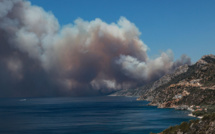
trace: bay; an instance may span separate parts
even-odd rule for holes
[[[179,111],[172,109],[159,109],[153,106],[146,106],[150,102],[144,101],[136,101],[136,97],[101,96],[99,97],[85,97],[71,98],[67,97],[55,98],[9,98],[0,99],[0,133],[9,134],[79,134],[148,134],[151,132],[157,133],[162,131],[170,126],[174,125],[179,124],[184,121],[188,121],[194,118],[188,116],[189,111]]]

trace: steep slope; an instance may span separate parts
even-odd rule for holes
[[[173,72],[175,73],[170,73],[165,75],[158,80],[154,82],[150,83],[138,88],[134,89],[126,89],[115,92],[116,93],[111,94],[111,96],[140,96],[144,94],[147,96],[147,93],[149,93],[162,86],[163,86],[168,83],[173,79],[179,75],[184,73],[187,72],[188,68],[188,65],[184,65],[179,67]],[[148,98],[146,99],[150,101],[153,98],[148,97]]]
[[[153,90],[149,90],[144,94],[140,97],[143,99],[151,101],[150,105],[156,105],[159,107],[171,107],[176,108],[179,106],[185,105],[189,106],[194,105],[211,105],[215,104],[215,56],[213,55],[208,55],[204,56],[195,64],[182,71],[177,76],[177,71],[171,75],[175,77],[170,77],[170,80],[168,80],[159,86],[158,86]],[[180,68],[176,69],[180,71]]]
[[[161,134],[214,134],[215,132],[215,113],[212,114],[208,115],[205,115],[202,120],[193,120],[189,122],[183,122],[179,125],[174,126],[167,129],[162,132]]]
[[[144,95],[146,91],[152,87],[152,83],[145,85],[141,87],[134,89],[126,89],[120,90],[111,94],[110,96],[138,96],[138,97],[142,95],[143,93]]]
[[[151,101],[149,105],[153,105],[162,108],[167,108],[186,109],[191,110],[193,115],[198,116],[203,116],[203,118],[196,120],[192,120],[188,122],[184,122],[179,125],[174,126],[165,130],[160,134],[214,134],[215,132],[215,55],[205,55],[198,61],[194,65],[188,66],[187,71],[186,69],[182,71],[177,76],[177,71],[170,75],[175,77],[168,77],[171,78],[159,86],[152,90],[147,90],[140,98]],[[176,69],[180,71],[180,68]],[[163,76],[166,77],[168,76]]]

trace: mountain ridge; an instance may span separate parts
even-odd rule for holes
[[[215,133],[215,55],[205,55],[193,65],[189,66],[187,70],[180,74],[174,77],[167,83],[153,90],[146,90],[148,91],[139,98],[150,101],[149,105],[157,106],[160,108],[173,108],[183,110],[189,110],[192,112],[191,116],[195,116],[203,119],[192,120],[188,122],[183,122],[179,125],[173,126],[164,130],[161,134],[203,134],[211,134]]]
[[[151,101],[150,105],[156,105],[159,107],[170,107],[175,108],[179,105],[197,105],[206,104],[210,105],[215,104],[215,97],[214,99],[215,91],[215,56],[213,55],[205,55],[198,61],[194,64],[190,66],[186,69],[177,75],[176,74],[178,73],[173,72],[171,79],[166,83],[160,86],[153,90],[147,90],[147,92],[141,96],[141,99],[147,100]],[[210,100],[207,99],[208,95],[212,97],[211,98]],[[179,70],[184,67],[179,67],[178,70]],[[198,100],[193,101],[194,98]]]
[[[159,108],[174,108],[180,110],[189,110],[192,112],[191,116],[195,116],[201,118],[197,120],[193,120],[189,122],[184,122],[179,125],[171,127],[160,133],[165,134],[191,134],[195,133],[197,134],[204,133],[211,134],[215,133],[215,55],[209,54],[211,55],[205,55],[194,64],[192,65],[184,65],[177,68],[173,73],[169,73],[165,75],[156,81],[141,87],[140,88],[123,90],[114,93],[115,95],[130,96],[140,96],[137,100],[146,100],[150,102],[149,105],[156,106]],[[213,118],[214,120],[209,119]]]

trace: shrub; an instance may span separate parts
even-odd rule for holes
[[[179,127],[182,132],[188,132],[189,130],[189,123],[185,122],[182,122]]]

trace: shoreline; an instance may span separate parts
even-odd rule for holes
[[[193,117],[200,119],[204,118],[202,117],[204,116],[196,116],[191,113],[189,114],[188,115],[188,116]]]
[[[178,105],[180,106],[175,105],[171,107],[160,106],[158,106],[163,104],[149,104],[153,101],[148,101],[150,100],[140,98],[140,96],[124,96],[125,97],[137,97],[136,100],[137,101],[146,101],[148,102],[147,106],[155,106],[159,109],[169,109],[169,108],[173,109],[177,111],[186,111],[190,112],[186,115],[189,117],[193,117],[197,119],[201,119],[204,117],[202,116],[196,116],[191,113],[194,111],[196,111],[192,108],[197,106],[191,105],[193,106],[182,105]],[[107,95],[110,96],[122,96],[124,95]],[[163,131],[169,128],[170,127],[168,127],[163,130]],[[180,125],[179,123],[178,125]]]
[[[163,105],[158,103],[159,104],[151,104],[152,101],[150,101],[146,99],[137,98],[138,101],[145,100],[143,101],[148,101],[149,102],[148,106],[156,106],[158,108],[169,108],[177,110],[185,110],[190,112],[188,115],[188,116],[193,117],[200,119],[204,118],[202,117],[204,116],[196,116],[192,114],[192,112],[196,111],[192,108],[197,107],[199,106],[191,105],[193,106],[183,105],[176,105],[168,107],[164,106]]]
[[[196,110],[194,110],[194,109],[189,106],[185,105],[178,106],[172,107],[160,107],[159,104],[150,104],[151,101],[150,101],[146,99],[141,99],[140,96],[132,96],[118,95],[114,95],[110,94],[112,95],[106,95],[109,96],[113,96],[113,97],[117,96],[132,97],[137,97],[136,101],[145,101],[150,102],[146,105],[149,106],[155,106],[160,109],[161,108],[162,109],[163,108],[167,108],[168,109],[169,108],[180,111],[185,110],[190,112],[187,116],[193,117],[201,119],[204,117],[202,116],[196,116],[191,113]],[[182,106],[186,106],[188,108],[179,108]]]

